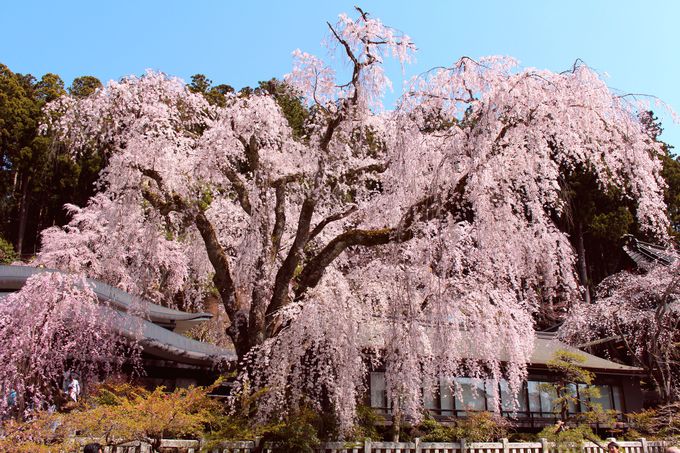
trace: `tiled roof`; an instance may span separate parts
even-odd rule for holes
[[[132,295],[99,281],[88,279],[100,301],[106,302],[99,309],[104,317],[112,322],[114,329],[123,337],[139,341],[144,351],[153,356],[178,362],[204,366],[212,366],[222,362],[235,361],[235,352],[189,338],[161,326],[181,327],[177,330],[183,331],[201,321],[210,319],[212,315],[205,313],[188,313],[171,309],[146,301],[135,301]],[[0,299],[21,288],[29,276],[44,272],[60,272],[55,270],[36,268],[25,266],[12,266],[0,265]],[[146,315],[142,318],[128,312],[141,302]]]
[[[631,235],[627,235],[623,248],[626,254],[635,262],[637,266],[644,270],[648,270],[652,265],[659,264],[667,266],[671,264],[676,260],[677,256],[667,249],[654,244],[641,241]]]
[[[558,350],[565,350],[576,353],[584,357],[585,361],[578,365],[584,368],[595,370],[602,372],[634,373],[642,372],[642,369],[613,362],[603,358],[595,356],[558,340],[554,334],[550,333],[537,332],[531,359],[531,365],[546,365],[553,357]]]

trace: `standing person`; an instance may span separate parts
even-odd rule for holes
[[[84,453],[103,453],[103,447],[98,443],[91,443],[86,445],[85,446],[83,452]]]
[[[70,382],[68,386],[68,394],[69,398],[75,402],[77,402],[80,394],[81,390],[80,384],[75,374],[72,374]]]

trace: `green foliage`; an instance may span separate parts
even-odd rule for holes
[[[497,414],[489,412],[470,412],[464,417],[458,418],[449,425],[445,425],[431,418],[424,420],[417,428],[421,440],[427,442],[451,442],[463,439],[472,442],[492,442],[507,437],[512,426],[509,420]]]
[[[677,402],[664,405],[653,409],[649,409],[636,413],[627,414],[630,429],[626,434],[626,438],[635,439],[642,437],[653,440],[657,440],[680,439],[680,402]]]
[[[71,426],[63,423],[64,415],[45,412],[34,413],[33,419],[26,421],[20,421],[13,419],[5,420],[0,427],[0,451],[5,452],[28,453],[45,453],[61,451],[73,451],[77,445],[71,435]]]
[[[74,79],[70,87],[68,88],[69,94],[77,98],[84,98],[89,96],[95,92],[98,89],[102,87],[102,83],[98,78],[91,76],[82,76]]]
[[[615,210],[608,212],[595,214],[592,219],[590,225],[590,229],[594,237],[599,238],[613,242],[617,241],[630,231],[634,222],[634,218],[629,209],[625,206],[618,206]]]
[[[661,174],[667,184],[664,193],[664,197],[667,207],[667,211],[671,226],[672,233],[676,238],[680,238],[680,162],[677,157],[672,157],[669,150],[662,158],[663,168]]]
[[[377,428],[380,418],[374,409],[367,405],[362,404],[357,406],[356,416],[357,418],[356,423],[353,429],[352,436],[355,439],[379,439],[381,436]]]
[[[584,363],[586,358],[583,354],[561,349],[555,352],[552,358],[547,363],[550,370],[558,374],[560,381],[565,381],[571,383],[578,383],[591,384],[595,376],[593,373],[581,367],[580,364]]]
[[[489,412],[474,412],[466,414],[467,416],[456,421],[456,427],[458,431],[458,438],[464,438],[472,442],[485,442],[496,441],[507,436],[512,424],[508,419],[496,414]]]
[[[18,260],[19,258],[12,245],[0,236],[0,264],[9,264],[13,262]]]
[[[313,453],[315,448],[322,441],[317,434],[322,430],[320,425],[323,423],[322,417],[318,412],[308,408],[303,408],[280,423],[270,426],[263,437],[264,442],[270,441],[275,443],[277,452],[286,453],[297,453],[306,452]]]
[[[281,109],[289,125],[293,131],[293,135],[296,139],[300,139],[306,135],[304,127],[309,115],[309,111],[305,106],[299,93],[294,92],[292,88],[286,83],[274,78],[268,81],[259,81],[259,88],[267,92],[273,96]]]
[[[214,387],[189,387],[167,392],[161,386],[152,391],[125,383],[108,383],[100,386],[90,395],[76,405],[67,413],[38,412],[30,421],[22,422],[8,419],[1,428],[6,437],[0,438],[0,451],[24,451],[29,452],[52,451],[71,451],[74,446],[72,433],[77,432],[80,436],[94,438],[107,445],[112,445],[133,441],[149,442],[157,452],[162,438],[200,438],[205,431],[214,429],[223,415],[223,408],[221,404],[207,395]]]
[[[429,418],[422,421],[418,427],[419,436],[422,442],[452,442],[456,440],[458,435],[457,430],[452,426],[446,426],[431,418]]]
[[[77,428],[84,436],[103,439],[108,444],[135,440],[148,442],[157,447],[163,437],[178,438],[198,438],[209,427],[216,423],[216,419],[222,411],[221,404],[207,396],[213,387],[193,387],[177,389],[167,393],[163,387],[158,387],[152,391],[126,384],[108,384],[99,388],[93,397],[67,416],[66,422]]]
[[[586,359],[582,354],[565,350],[557,350],[552,359],[547,364],[550,370],[555,373],[556,378],[553,383],[546,383],[542,384],[542,390],[547,392],[551,395],[555,412],[558,413],[563,421],[568,420],[569,408],[571,404],[577,406],[581,403],[589,405],[589,398],[599,396],[596,388],[585,388],[578,393],[575,390],[575,384],[591,384],[594,378],[594,374],[580,366]]]
[[[207,449],[218,448],[222,441],[240,441],[246,439],[254,439],[263,435],[267,427],[257,423],[255,417],[258,399],[265,393],[265,389],[251,394],[247,391],[242,392],[238,401],[232,411],[228,414],[224,413],[219,415],[212,426],[212,430],[204,436],[208,442]]]
[[[216,86],[212,86],[212,81],[202,74],[194,74],[191,78],[191,82],[189,85],[189,91],[202,94],[211,105],[216,105],[222,107],[226,106],[226,94],[234,92],[233,87],[225,84],[221,84]]]
[[[558,451],[568,449],[575,446],[580,446],[585,442],[594,439],[599,441],[598,436],[595,435],[588,424],[582,424],[572,427],[567,427],[558,422],[556,425],[546,427],[536,436],[539,438],[544,438],[551,442],[555,443]]]
[[[42,106],[66,93],[63,82],[56,74],[47,73],[38,80],[34,76],[15,73],[0,63],[0,234],[13,242],[23,250],[35,250],[38,234],[43,228],[57,224],[63,224],[68,220],[62,206],[66,203],[83,205],[94,192],[94,183],[104,163],[99,152],[82,153],[74,159],[48,135],[40,135],[38,127],[43,118]],[[102,85],[93,77],[87,76],[75,80],[71,89],[74,94],[84,95],[96,85]]]

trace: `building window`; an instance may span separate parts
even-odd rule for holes
[[[553,405],[554,394],[546,387],[552,383],[546,381],[530,380],[526,382],[517,396],[517,407],[506,381],[485,381],[481,379],[464,377],[451,379],[441,379],[438,391],[423,390],[423,402],[425,407],[433,413],[445,416],[465,416],[468,411],[493,411],[497,408],[496,399],[500,396],[500,409],[503,415],[518,418],[554,418],[558,409]],[[600,391],[600,397],[590,397],[589,404],[598,404],[605,410],[613,409],[619,412],[623,411],[623,398],[621,387],[616,385],[599,384],[594,386]],[[370,398],[371,406],[378,411],[386,414],[390,412],[390,404],[387,398],[384,372],[370,372]],[[586,412],[589,405],[583,403],[585,384],[569,385],[569,390],[574,397],[582,401],[578,408],[573,402],[569,404],[569,413]]]
[[[455,397],[454,392],[452,389],[453,383],[452,379],[444,378],[440,380],[440,399],[441,415],[447,415],[449,416],[454,415],[455,407]]]
[[[524,417],[528,416],[529,408],[528,409],[527,390],[526,382],[516,396],[517,398],[517,406],[515,406],[514,395],[510,390],[508,382],[504,380],[500,381],[501,408],[505,416],[514,414],[520,417]]]
[[[376,409],[382,413],[388,413],[389,406],[388,405],[386,387],[384,372],[370,372],[370,391],[371,407]]]

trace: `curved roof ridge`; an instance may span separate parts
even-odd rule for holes
[[[143,309],[142,315],[149,318],[153,322],[175,325],[179,322],[192,324],[211,319],[213,315],[205,312],[191,313],[165,307],[129,293],[105,283],[91,278],[86,278],[98,298],[109,303],[117,309],[126,312],[134,310],[140,301]],[[39,268],[30,266],[0,265],[0,290],[17,290],[21,288],[27,279],[33,275],[45,272],[52,272],[67,273],[56,269],[46,268]]]
[[[104,283],[88,278],[87,282],[91,284],[95,293],[100,300],[109,302],[108,306],[102,305],[98,309],[105,319],[110,321],[115,332],[124,337],[134,341],[138,341],[144,350],[154,356],[179,362],[204,366],[213,366],[222,362],[228,362],[236,360],[235,352],[211,344],[195,340],[167,329],[154,323],[154,321],[195,321],[200,318],[209,319],[213,316],[208,313],[188,313],[163,307],[140,298],[149,308],[147,317],[138,316],[131,310],[135,296]],[[0,299],[14,291],[21,289],[29,277],[45,272],[64,272],[52,269],[23,266],[0,265]]]

